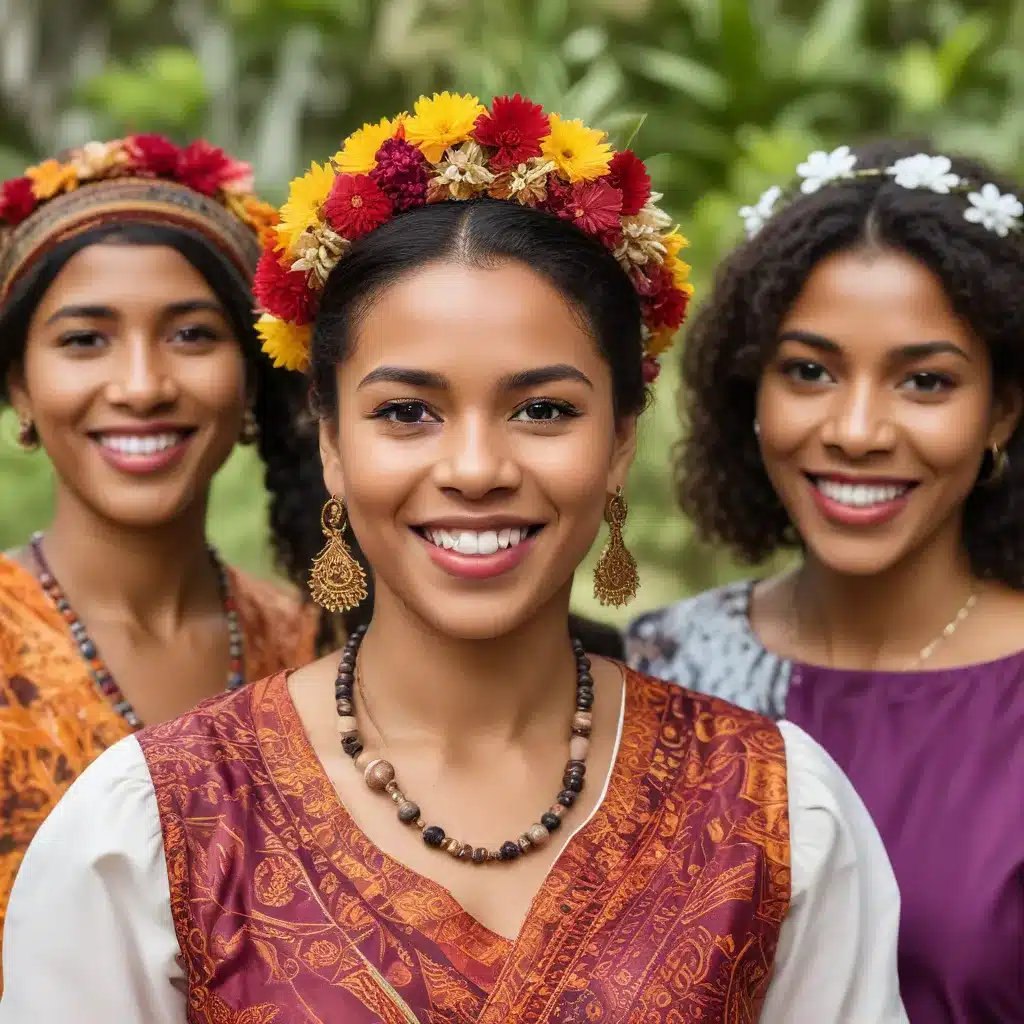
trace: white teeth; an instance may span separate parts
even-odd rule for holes
[[[122,455],[146,457],[168,450],[181,442],[185,435],[181,433],[163,433],[165,434],[135,435],[112,434],[99,436],[100,443],[105,447]]]
[[[840,504],[852,507],[866,507],[891,502],[903,496],[910,488],[906,485],[864,485],[836,482],[821,477],[814,482],[817,489],[828,498]]]
[[[442,529],[426,530],[426,537],[436,546],[455,551],[460,554],[487,556],[516,545],[528,536],[528,528],[506,528],[499,531],[492,530],[482,531],[450,531]]]

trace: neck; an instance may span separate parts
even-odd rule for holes
[[[396,597],[380,587],[375,594],[374,616],[359,657],[366,706],[360,710],[369,715],[389,746],[395,743],[441,745],[452,748],[498,742],[513,743],[542,730],[565,737],[574,709],[576,670],[568,628],[569,587],[530,620],[511,633],[489,640],[460,640],[444,634],[411,613]]]
[[[191,612],[220,604],[216,573],[210,559],[205,534],[205,499],[170,522],[154,527],[129,527],[99,516],[63,488],[58,491],[55,514],[42,545],[48,563],[76,611],[90,616],[132,622],[159,632],[177,625]]]
[[[816,648],[820,646],[834,667],[871,668],[894,661],[913,663],[924,647],[936,639],[978,587],[957,527],[935,537],[932,545],[877,575],[859,576],[837,573],[810,556],[799,571],[794,584],[797,622]]]

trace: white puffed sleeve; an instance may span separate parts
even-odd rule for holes
[[[907,1018],[899,994],[896,951],[899,921],[899,893],[893,872],[876,827],[849,781],[825,751],[794,724],[779,722],[787,754],[792,874],[790,909],[781,930],[774,975],[762,1013],[761,1024],[906,1024]]]
[[[153,785],[139,743],[130,736],[103,753],[69,789],[37,833],[26,854],[12,890],[4,934],[3,959],[4,989],[0,1005],[0,1024],[36,1024],[61,1021],[92,1024],[185,1024],[186,998],[170,907],[170,894],[158,811]]]

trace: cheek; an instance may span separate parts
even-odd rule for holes
[[[226,350],[201,358],[189,357],[181,359],[175,369],[175,375],[182,399],[190,400],[213,415],[223,414],[234,418],[244,406],[246,395],[246,367],[241,353]]]
[[[770,380],[761,385],[757,402],[757,422],[759,442],[766,460],[786,456],[796,452],[820,427],[825,411],[824,401],[806,397],[796,401],[782,383],[776,380]]]

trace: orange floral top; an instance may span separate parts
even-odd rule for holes
[[[29,843],[45,817],[78,775],[102,752],[133,730],[97,689],[65,623],[32,574],[12,560],[0,554],[0,929],[15,875]],[[295,597],[277,587],[231,570],[229,576],[244,636],[245,667],[250,680],[312,661],[316,624],[312,606],[302,607]]]

